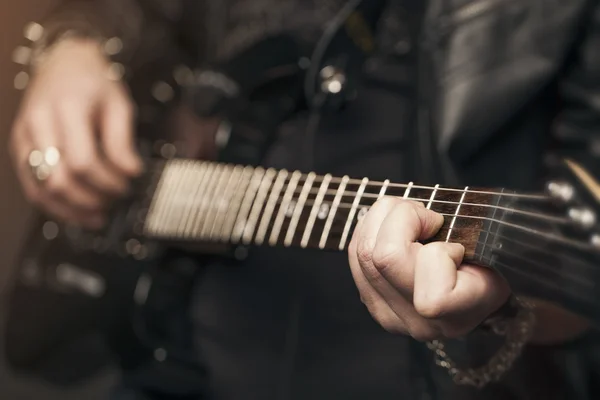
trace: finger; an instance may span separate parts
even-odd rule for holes
[[[414,268],[416,251],[423,246],[415,241],[421,239],[426,239],[434,235],[440,228],[444,221],[442,216],[413,202],[399,201],[390,211],[382,222],[377,235],[376,245],[373,251],[373,265],[381,276],[408,299],[412,300],[412,294],[414,283]]]
[[[505,301],[510,292],[508,286],[500,276],[488,269],[466,265],[460,266],[464,255],[464,247],[458,244],[438,242],[423,246],[418,253],[415,273],[414,306],[418,313],[428,319],[450,318],[459,315],[467,315],[472,316],[473,325],[476,325]]]
[[[89,195],[95,197],[97,202],[105,202],[107,197],[122,194],[127,188],[127,180],[101,158],[97,141],[97,136],[94,131],[92,110],[91,105],[66,103],[62,105],[59,111],[61,118],[60,128],[63,133],[64,139],[61,147],[64,153],[64,161],[67,166],[68,174],[77,180],[78,185],[88,189]]]
[[[116,167],[124,173],[131,177],[139,175],[143,168],[141,160],[135,148],[134,139],[134,123],[133,106],[126,96],[119,91],[115,91],[113,95],[109,96],[103,105],[103,109],[101,113],[101,138],[104,154],[109,161]]]
[[[360,229],[356,229],[355,233],[356,239],[356,256],[363,273],[372,286],[376,288],[380,286],[384,286],[384,279],[375,266],[373,262],[373,255],[377,242],[378,235],[380,227],[389,213],[401,200],[393,197],[384,197],[373,205],[364,217],[360,220]]]
[[[26,196],[32,203],[41,207],[45,212],[61,221],[79,223],[87,227],[94,229],[99,228],[103,222],[102,215],[88,210],[81,210],[69,204],[65,199],[55,195],[45,189],[43,185],[36,181],[31,170],[29,163],[29,156],[31,149],[36,148],[32,143],[30,131],[21,124],[13,130],[13,136],[11,140],[11,153],[15,167],[16,172]]]
[[[406,334],[407,332],[402,321],[382,297],[370,284],[363,273],[357,257],[357,236],[362,224],[362,218],[357,225],[355,232],[349,246],[349,261],[351,273],[360,295],[361,300],[365,305],[372,316],[383,328],[389,332]]]
[[[380,231],[380,227],[395,207],[404,201],[393,197],[384,197],[382,200],[378,201],[360,221],[355,232],[356,249],[355,254],[356,262],[360,268],[360,273],[365,282],[363,283],[370,287],[370,291],[374,291],[378,296],[377,298],[383,300],[399,318],[409,320],[413,317],[412,306],[406,298],[381,275],[375,263],[376,250],[379,245],[377,242]]]

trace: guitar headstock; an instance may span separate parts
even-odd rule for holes
[[[506,205],[508,210],[502,218],[503,225],[496,236],[496,253],[490,264],[497,269],[506,277],[514,291],[518,294],[553,302],[600,325],[600,234],[600,183],[597,177],[581,164],[569,159],[565,159],[553,166],[551,179],[546,182],[546,195],[530,196],[515,195]]]
[[[564,210],[566,218],[570,219],[573,229],[572,234],[582,239],[586,239],[594,246],[600,250],[600,180],[580,164],[570,159],[564,159],[559,165],[557,171],[557,178],[548,182],[546,188],[547,192],[554,200],[556,205]]]

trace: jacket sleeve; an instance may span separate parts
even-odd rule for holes
[[[586,17],[589,21],[582,25],[582,30],[575,42],[574,48],[567,60],[566,66],[559,80],[559,93],[560,105],[558,117],[554,124],[553,139],[556,150],[562,156],[571,157],[591,170],[596,176],[600,178],[600,1],[594,1],[590,12]]]
[[[170,54],[175,46],[177,24],[181,16],[181,0],[63,0],[40,24],[42,33],[36,43],[38,48],[47,48],[66,34],[71,34],[95,38],[102,44],[105,52],[117,62],[125,66],[127,72],[132,72],[149,63]]]

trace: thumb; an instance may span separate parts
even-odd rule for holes
[[[143,171],[143,164],[134,144],[134,114],[132,101],[124,94],[118,91],[114,91],[106,97],[101,109],[100,118],[100,132],[101,142],[105,155],[110,162],[124,173],[130,176],[137,176]]]

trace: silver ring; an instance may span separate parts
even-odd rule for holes
[[[31,151],[28,158],[28,163],[32,171],[34,178],[39,182],[44,182],[49,178],[53,170],[58,164],[60,160],[60,151],[55,147],[47,147],[44,151],[36,150]]]

